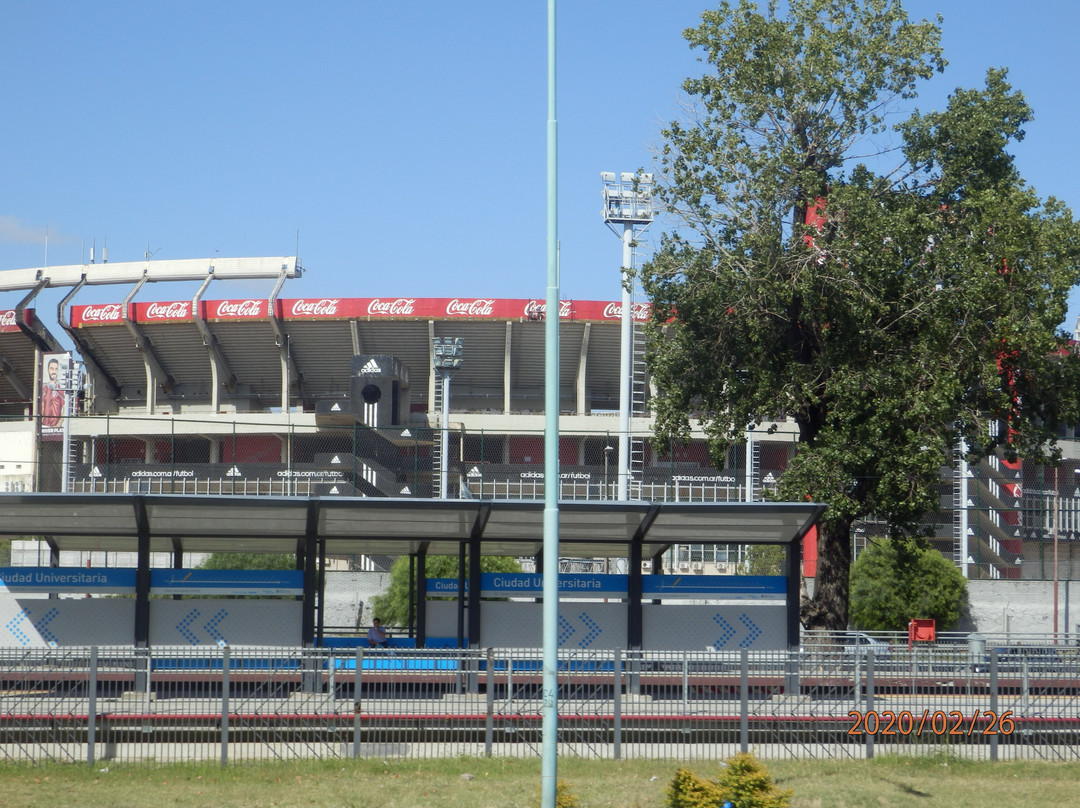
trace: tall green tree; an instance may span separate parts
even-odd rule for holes
[[[967,582],[959,568],[935,549],[908,542],[884,540],[870,543],[851,566],[850,618],[854,628],[872,631],[900,631],[906,629],[911,619],[934,619],[938,630],[951,630],[964,614],[967,604]]]
[[[973,459],[994,452],[1052,459],[1056,425],[1080,420],[1080,363],[1060,330],[1069,289],[1080,280],[1080,231],[1069,210],[1053,199],[1042,202],[1020,177],[1006,148],[1021,137],[1032,112],[1001,70],[990,70],[984,89],[956,91],[943,112],[913,115],[892,127],[885,113],[915,96],[917,82],[944,68],[937,23],[910,21],[899,0],[793,0],[759,11],[751,2],[723,3],[685,34],[710,71],[683,84],[691,100],[687,115],[666,127],[658,159],[659,195],[674,223],[642,277],[654,307],[654,350],[648,360],[657,388],[657,437],[687,436],[690,415],[698,415],[719,459],[726,444],[739,440],[747,424],[788,415],[800,429],[798,452],[777,487],[779,498],[829,504],[818,531],[819,557],[814,599],[802,605],[806,626],[842,630],[847,624],[851,529],[855,521],[870,516],[886,521],[890,536],[912,536],[939,501],[935,486],[963,438]]]
[[[389,584],[386,592],[372,598],[372,614],[389,626],[407,626],[409,621],[409,558],[404,556],[397,559],[391,567]],[[428,556],[425,563],[425,574],[428,579],[441,578],[458,578],[458,560],[456,556]],[[513,558],[494,556],[481,556],[481,572],[521,572],[520,564]],[[419,593],[418,582],[414,580],[414,593]]]

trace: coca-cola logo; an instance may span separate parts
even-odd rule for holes
[[[630,312],[632,320],[641,321],[645,321],[649,319],[650,309],[648,304],[644,303],[632,303]],[[622,307],[621,303],[613,302],[607,304],[602,312],[605,319],[621,319],[622,315]]]
[[[262,301],[257,299],[233,302],[228,300],[219,302],[217,309],[217,317],[256,317],[261,315],[262,311]]]
[[[89,305],[84,308],[81,315],[81,320],[89,322],[104,322],[117,321],[121,319],[121,304],[107,304],[102,306],[97,306]]]
[[[382,300],[377,298],[370,301],[367,307],[367,313],[371,315],[394,316],[410,315],[414,313],[414,309],[415,299],[399,298],[395,300]]]
[[[15,327],[16,323],[15,310],[8,310],[6,311],[0,312],[0,327]]]
[[[527,319],[545,319],[547,306],[546,302],[531,300],[525,304],[524,314]],[[564,318],[568,317],[572,314],[571,301],[560,301],[559,308],[559,317]]]
[[[292,306],[292,315],[323,316],[335,315],[338,309],[339,299],[324,299],[326,298],[315,301],[309,301],[302,299],[295,301]]]
[[[148,305],[145,315],[147,319],[183,319],[189,317],[189,302],[185,301],[165,303],[153,303]]]
[[[453,299],[446,305],[446,314],[452,316],[491,316],[493,313],[493,308],[494,300],[490,299],[465,300]]]

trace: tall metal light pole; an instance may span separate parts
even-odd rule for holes
[[[559,404],[559,286],[557,200],[556,36],[556,0],[548,0],[548,102],[546,175],[547,197],[547,237],[546,244],[547,266],[545,341],[545,470],[543,526],[542,699],[542,761],[541,808],[556,808],[558,720],[557,695],[558,647],[557,643],[559,526],[558,490],[559,486],[558,428]]]
[[[434,337],[433,342],[433,365],[441,383],[440,444],[440,473],[439,498],[446,499],[448,488],[448,447],[450,387],[450,379],[454,371],[460,369],[462,363],[463,343],[462,338],[446,338]]]
[[[633,248],[638,237],[654,220],[654,208],[652,198],[654,179],[652,174],[621,173],[617,181],[615,172],[601,172],[604,200],[603,221],[622,240],[622,271],[620,382],[618,482],[617,497],[620,501],[628,500],[630,410],[632,362],[632,326],[631,293],[633,282]],[[615,225],[621,225],[621,232]]]

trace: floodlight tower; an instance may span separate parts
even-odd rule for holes
[[[462,366],[463,342],[462,338],[434,337],[432,341],[433,347],[433,367],[441,382],[440,447],[440,467],[439,498],[447,499],[449,411],[451,375]]]
[[[633,271],[634,249],[638,236],[646,230],[653,221],[655,212],[653,201],[654,178],[652,174],[622,172],[617,181],[615,172],[601,172],[604,203],[602,214],[605,223],[622,241],[622,284],[619,413],[619,438],[617,498],[621,501],[628,500],[629,478],[629,439],[631,398],[632,334],[631,290],[634,282]]]

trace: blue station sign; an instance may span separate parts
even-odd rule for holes
[[[787,582],[784,576],[717,576],[687,575],[645,575],[642,579],[643,598],[652,599],[747,599],[778,600],[785,598]],[[627,574],[563,574],[559,576],[559,596],[570,598],[626,598],[628,590]],[[543,575],[526,573],[481,573],[481,597],[540,597],[543,593]],[[458,580],[454,578],[428,579],[426,590],[428,597],[457,597]]]

